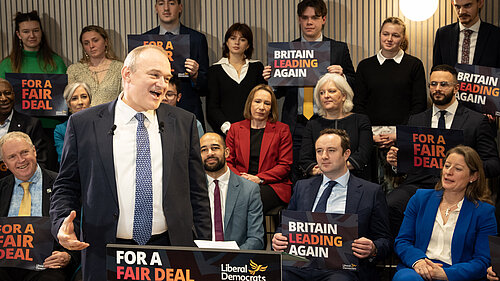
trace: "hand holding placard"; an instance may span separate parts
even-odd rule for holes
[[[68,217],[65,218],[58,232],[57,237],[61,245],[65,248],[69,250],[82,250],[88,247],[89,243],[82,242],[78,240],[74,231],[74,226],[73,221],[76,217],[76,213],[73,209]]]
[[[67,252],[53,251],[51,255],[45,259],[44,264],[43,264],[45,268],[53,268],[53,269],[65,267],[69,262],[71,259],[71,257]]]
[[[288,245],[288,241],[286,236],[282,235],[282,233],[275,233],[272,240],[272,248],[276,251],[280,252],[284,251],[287,247]]]

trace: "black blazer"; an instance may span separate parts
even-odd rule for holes
[[[474,54],[473,64],[477,65],[500,68],[500,28],[491,24],[485,22],[481,22],[478,35],[477,42]],[[459,23],[454,23],[440,28],[436,31],[433,54],[433,65],[447,64],[453,66],[457,63],[459,40]]]
[[[330,48],[331,52],[330,65],[339,65],[343,68],[343,72],[352,88],[353,84],[354,86],[355,73],[348,47],[346,43],[334,40],[323,36],[323,41],[330,41]],[[289,125],[292,135],[294,134],[297,118],[297,114],[298,106],[297,101],[298,91],[298,87],[279,87],[276,92],[276,98],[285,97],[282,112],[282,122]],[[302,39],[298,38],[292,42],[298,42]]]
[[[500,173],[500,160],[494,134],[485,116],[464,106],[459,104],[454,117],[451,127],[451,129],[463,130],[464,134],[464,144],[473,148],[477,151],[483,162],[486,177],[497,177]],[[409,126],[431,127],[432,107],[421,113],[410,116],[408,123]]]
[[[179,32],[181,34],[186,34],[190,35],[190,57],[188,58],[195,60],[199,65],[198,76],[195,83],[192,83],[191,79],[187,78],[181,78],[181,89],[178,89],[178,92],[182,93],[182,97],[177,106],[178,106],[195,114],[197,118],[205,128],[203,111],[202,109],[200,96],[206,96],[207,86],[207,74],[209,66],[208,49],[207,41],[205,35],[181,24]],[[144,33],[145,34],[159,34],[160,28],[158,26]]]

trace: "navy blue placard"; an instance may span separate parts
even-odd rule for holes
[[[145,45],[155,45],[161,47],[166,51],[174,73],[178,75],[178,77],[189,77],[185,67],[185,61],[190,55],[190,34],[169,35],[147,34],[145,35],[127,35],[128,41],[128,51],[130,51],[137,47]]]
[[[43,263],[45,259],[51,255],[53,248],[54,240],[50,230],[51,225],[49,217],[0,217],[0,235],[1,239],[0,256],[0,267],[15,267],[38,271],[44,270]]]
[[[494,116],[500,116],[500,68],[496,68],[481,66],[462,64],[457,64],[455,67],[458,73],[459,90],[456,96],[459,101],[468,107],[476,111]]]
[[[63,95],[64,90],[68,82],[67,74],[40,74],[18,73],[6,73],[6,78],[12,85],[15,95],[15,104],[14,108],[19,112],[32,116],[68,116],[68,107]]]
[[[439,175],[444,163],[446,152],[450,149],[464,142],[463,130],[442,129],[421,127],[397,126],[397,145],[398,149],[397,158],[397,166],[398,172],[406,173],[411,172],[416,172],[420,170],[431,173],[435,175]]]
[[[326,213],[304,212],[284,210],[282,213],[282,234],[288,238],[288,248],[285,252],[307,258],[310,262],[304,262],[284,261],[283,264],[301,267],[305,266],[319,268],[336,269],[357,270],[358,260],[352,253],[352,244],[353,240],[358,238],[358,218],[357,214],[338,214]]]
[[[315,86],[320,77],[327,72],[327,67],[330,66],[330,42],[326,41],[320,42],[280,42],[268,43],[267,56],[268,54],[268,64],[272,66],[271,77],[268,82],[270,86]]]

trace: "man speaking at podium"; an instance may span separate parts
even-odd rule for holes
[[[85,110],[71,116],[68,122],[59,175],[54,184],[50,213],[53,224],[52,231],[64,247],[71,250],[82,250],[83,280],[106,280],[106,243],[192,246],[194,238],[211,240],[211,220],[206,181],[202,164],[195,115],[178,108],[161,104],[171,76],[171,68],[166,54],[161,48],[153,46],[142,46],[131,51],[126,58],[121,72],[122,76],[123,90],[117,100]]]

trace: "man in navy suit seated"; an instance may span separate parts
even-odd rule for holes
[[[309,266],[300,268],[289,266],[283,266],[283,280],[377,280],[377,275],[374,266],[376,261],[384,258],[390,251],[391,240],[389,229],[388,212],[384,194],[380,186],[349,174],[346,162],[351,153],[348,134],[343,130],[335,129],[325,129],[321,133],[315,144],[317,162],[323,174],[318,176],[297,182],[288,209],[295,211],[309,211],[342,214],[358,214],[358,233],[360,238],[354,240],[352,247],[353,255],[359,259],[358,271],[320,269]],[[277,231],[272,240],[272,246],[275,251],[282,251],[286,249],[288,244],[287,238]]]

